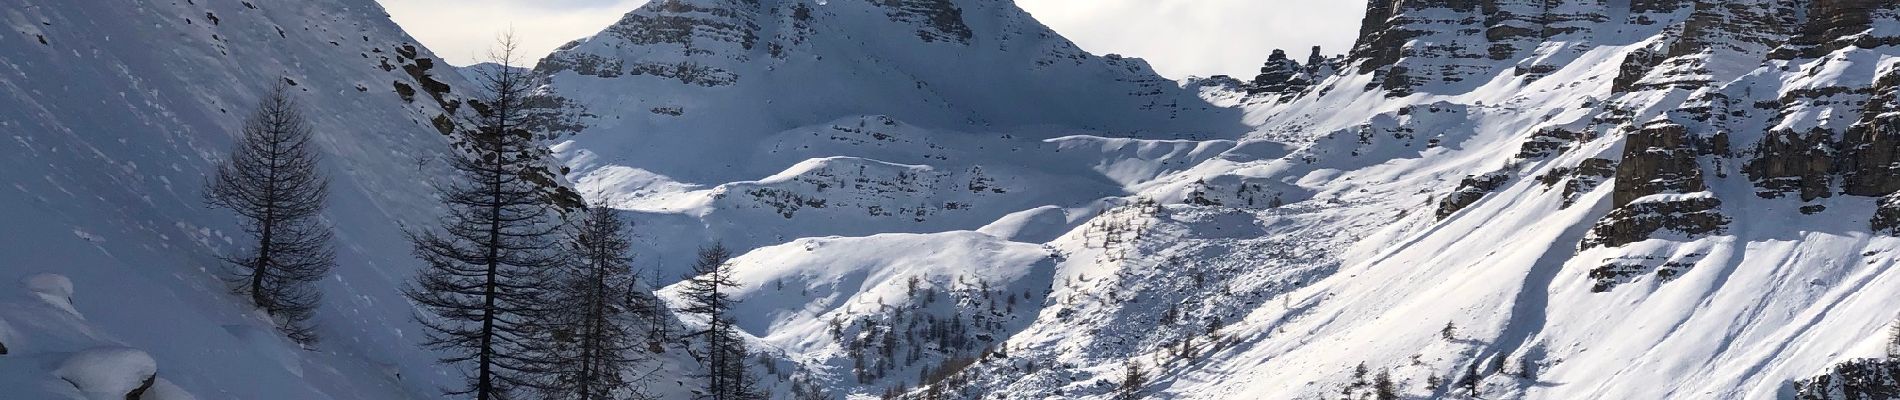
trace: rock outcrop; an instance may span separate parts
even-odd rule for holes
[[[1870,227],[1875,233],[1893,236],[1900,236],[1900,192],[1883,197],[1877,202],[1875,213],[1870,220]]]
[[[872,0],[873,4],[886,8],[889,16],[895,19],[913,23],[918,26],[916,33],[920,38],[928,42],[941,41],[968,43],[973,36],[971,29],[962,18],[963,11],[955,4],[954,0]]]
[[[1511,65],[1495,62],[1521,58],[1549,39],[1588,32],[1609,19],[1607,6],[1603,1],[1489,0],[1404,0],[1374,2],[1370,4],[1357,41],[1349,59],[1363,72],[1379,75],[1376,85],[1394,96],[1402,96],[1430,86],[1460,87],[1478,83],[1479,78]],[[1522,71],[1528,73],[1543,69],[1532,66]]]
[[[1532,132],[1531,136],[1520,148],[1517,158],[1522,159],[1541,159],[1562,154],[1582,140],[1584,135],[1562,127],[1545,127]]]
[[[1594,31],[1614,26],[1633,39],[1610,85],[1615,98],[1587,132],[1629,132],[1622,159],[1539,176],[1548,186],[1568,180],[1579,190],[1594,186],[1595,167],[1616,166],[1613,213],[1599,224],[1589,246],[1628,243],[1665,228],[1694,235],[1720,231],[1725,223],[1715,196],[1677,197],[1709,191],[1703,174],[1721,178],[1737,170],[1755,184],[1759,197],[1813,201],[1841,194],[1879,197],[1900,191],[1900,109],[1894,105],[1900,69],[1872,59],[1848,59],[1841,51],[1900,45],[1900,30],[1882,28],[1900,23],[1900,2],[1867,0],[1632,0],[1628,1],[1446,0],[1372,1],[1348,61],[1357,73],[1375,75],[1371,85],[1393,97],[1422,92],[1452,94],[1509,66],[1526,79],[1538,79],[1562,67],[1565,53],[1578,54],[1599,43]],[[1578,131],[1543,127],[1522,147],[1519,159],[1543,159],[1564,152],[1580,140]],[[1763,62],[1781,62],[1784,80],[1766,85],[1743,78]],[[1471,192],[1463,186],[1441,204],[1441,210],[1462,208]],[[1883,69],[1877,82],[1858,81],[1854,71],[1876,65]],[[1658,96],[1679,96],[1682,105],[1660,105]],[[1743,137],[1734,153],[1728,148],[1730,137]],[[1811,204],[1802,211],[1815,214],[1825,208]],[[1876,217],[1875,225],[1892,225],[1888,217]],[[1565,40],[1567,46],[1541,46],[1554,40]]]
[[[1561,208],[1567,208],[1575,204],[1581,195],[1596,189],[1603,182],[1614,176],[1616,169],[1615,161],[1601,158],[1589,158],[1582,160],[1576,167],[1559,167],[1544,175],[1537,177],[1538,181],[1548,189],[1562,182],[1563,188],[1560,194],[1562,199]]]
[[[1722,201],[1705,193],[1683,196],[1662,195],[1615,209],[1594,225],[1590,233],[1579,246],[1583,249],[1602,247],[1616,247],[1652,238],[1663,232],[1674,232],[1690,238],[1694,238],[1723,232],[1731,220],[1720,212]]]
[[[1618,183],[1612,197],[1612,207],[1620,207],[1630,204],[1640,198],[1656,194],[1671,193],[1689,193],[1706,191],[1708,187],[1703,178],[1702,169],[1697,160],[1697,142],[1683,125],[1667,122],[1653,124],[1628,135],[1624,151],[1615,176]]]
[[[1859,359],[1838,364],[1831,368],[1824,374],[1795,382],[1795,398],[1802,400],[1885,400],[1900,399],[1900,360]]]
[[[1450,216],[1476,202],[1484,196],[1495,191],[1507,183],[1512,175],[1507,171],[1500,171],[1480,175],[1468,176],[1461,181],[1457,189],[1439,201],[1435,216],[1441,220]]]
[[[1847,129],[1840,146],[1842,157],[1842,190],[1845,194],[1863,196],[1883,196],[1900,190],[1900,102],[1900,69],[1893,69],[1882,75],[1875,86],[1874,93],[1862,111],[1860,119]]]
[[[1248,92],[1254,94],[1294,94],[1305,90],[1313,82],[1303,66],[1289,58],[1283,50],[1276,49],[1272,52],[1267,61],[1253,81],[1247,87]]]
[[[1786,45],[1778,49],[1770,56],[1777,59],[1814,58],[1851,46],[1870,48],[1900,44],[1900,36],[1890,32],[1883,34],[1871,31],[1877,22],[1888,23],[1900,22],[1900,4],[1885,0],[1806,0],[1806,18],[1796,30],[1798,34],[1794,35]]]
[[[1652,80],[1686,87],[1706,83],[1689,77],[1733,78],[1737,66],[1752,66],[1773,51],[1777,58],[1816,57],[1851,45],[1868,48],[1900,43],[1900,37],[1888,37],[1869,31],[1874,21],[1900,20],[1892,2],[1869,0],[1635,0],[1619,2],[1596,0],[1552,1],[1540,0],[1403,0],[1373,2],[1369,6],[1350,59],[1361,73],[1379,74],[1378,86],[1397,96],[1438,85],[1454,85],[1495,71],[1499,67],[1481,60],[1520,60],[1534,52],[1582,51],[1595,43],[1585,39],[1566,49],[1538,49],[1539,45],[1555,38],[1585,38],[1608,22],[1655,30],[1651,49],[1627,56],[1617,87],[1623,91],[1650,72],[1662,74]],[[1524,65],[1519,73],[1540,73],[1544,66]],[[1614,15],[1626,15],[1623,21],[1611,21]]]
[[[1797,193],[1803,202],[1832,196],[1832,171],[1835,159],[1833,133],[1827,130],[1816,128],[1806,132],[1784,131],[1772,131],[1762,140],[1758,142],[1754,152],[1758,156],[1748,161],[1743,170],[1756,184],[1758,195],[1764,198],[1775,198],[1787,193]]]
[[[1244,86],[1249,94],[1275,96],[1280,99],[1288,99],[1295,95],[1307,92],[1316,84],[1335,74],[1339,68],[1339,60],[1324,56],[1321,46],[1314,46],[1303,64],[1293,60],[1284,50],[1274,49],[1256,77]]]
[[[1621,261],[1611,263],[1592,269],[1588,275],[1594,282],[1590,291],[1597,293],[1608,292],[1621,285],[1632,282],[1645,275],[1653,274],[1658,282],[1663,283],[1671,281],[1693,267],[1694,263],[1678,261],[1665,262],[1659,265],[1652,267],[1642,261]]]
[[[1721,201],[1710,194],[1698,157],[1716,145],[1710,140],[1692,135],[1685,126],[1666,121],[1658,121],[1628,135],[1623,153],[1614,176],[1616,183],[1612,193],[1612,211],[1595,225],[1580,247],[1587,248],[1602,246],[1613,247],[1644,240],[1661,231],[1673,231],[1692,237],[1721,232],[1729,220],[1720,211]]]

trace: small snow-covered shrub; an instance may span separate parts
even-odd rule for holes
[[[74,289],[71,280],[63,275],[48,273],[41,273],[27,276],[21,280],[22,285],[36,297],[51,305],[76,316],[80,315],[71,302]]]

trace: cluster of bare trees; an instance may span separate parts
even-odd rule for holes
[[[463,384],[444,390],[447,395],[480,399],[543,398],[593,400],[655,397],[645,389],[658,367],[653,354],[666,352],[672,318],[646,283],[637,281],[630,255],[629,224],[608,208],[569,209],[550,197],[544,153],[530,125],[535,79],[516,65],[514,38],[505,35],[490,59],[501,66],[480,70],[472,117],[463,126],[461,151],[447,159],[452,175],[434,187],[445,211],[432,227],[407,231],[414,254],[425,266],[402,292],[423,311],[416,318],[427,330],[425,345],[441,353],[439,362],[465,372]],[[239,143],[205,186],[206,203],[236,213],[250,238],[235,255],[225,256],[223,278],[273,321],[286,336],[307,347],[317,343],[315,316],[322,296],[319,284],[336,263],[331,226],[321,218],[329,188],[314,141],[317,133],[287,85],[272,87],[245,121]],[[701,398],[720,400],[764,399],[767,395],[747,370],[749,351],[732,318],[734,280],[729,249],[717,244],[702,249],[682,292],[687,304],[682,311],[706,316],[705,328],[677,336],[703,365]]]
[[[431,314],[419,318],[430,331],[428,345],[447,354],[441,361],[471,370],[464,385],[447,392],[482,399],[534,397],[585,400],[653,397],[645,390],[653,353],[664,352],[667,320],[657,298],[637,282],[631,264],[627,225],[612,210],[596,207],[577,213],[559,208],[533,177],[546,172],[540,156],[542,151],[527,123],[534,80],[514,67],[513,41],[505,37],[494,60],[502,67],[487,69],[477,79],[483,90],[473,131],[467,133],[471,152],[450,162],[457,178],[437,189],[448,211],[439,222],[440,229],[412,232],[415,253],[427,265],[406,294]],[[748,352],[731,316],[733,281],[729,249],[715,245],[702,250],[683,292],[689,304],[683,311],[707,316],[707,328],[682,336],[704,342],[696,354],[705,366],[703,399],[742,400],[765,398],[756,381],[747,371]]]
[[[682,292],[689,304],[682,311],[704,315],[707,320],[705,329],[686,335],[703,343],[703,351],[698,357],[706,369],[698,376],[705,380],[704,390],[700,391],[700,398],[714,400],[740,400],[763,399],[765,395],[749,372],[746,364],[748,351],[736,328],[731,312],[734,302],[730,290],[738,285],[733,276],[730,251],[719,243],[699,251],[692,273]]]
[[[428,330],[426,345],[443,353],[442,362],[469,370],[464,384],[446,393],[480,399],[539,398],[592,400],[646,397],[644,375],[635,369],[652,359],[640,346],[655,329],[638,325],[661,323],[650,314],[662,312],[655,297],[636,282],[629,255],[628,225],[611,210],[598,207],[579,212],[563,209],[545,191],[543,151],[527,124],[534,80],[516,66],[513,39],[505,37],[493,58],[501,67],[484,70],[477,79],[481,89],[472,130],[466,132],[467,153],[449,160],[454,178],[436,188],[447,210],[436,228],[410,232],[415,254],[426,266],[404,292],[428,314],[417,317]]]

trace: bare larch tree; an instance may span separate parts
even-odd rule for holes
[[[473,131],[466,133],[467,151],[449,160],[455,177],[436,188],[448,212],[439,219],[440,229],[409,232],[415,255],[426,264],[413,283],[404,288],[405,294],[428,314],[417,316],[428,332],[426,345],[445,354],[438,361],[467,369],[464,386],[444,389],[447,394],[484,400],[523,397],[550,385],[547,346],[552,342],[547,322],[555,269],[563,263],[557,244],[561,228],[560,213],[534,180],[544,172],[538,145],[525,123],[533,79],[516,66],[515,41],[505,34],[490,58],[501,67],[485,70],[475,79],[481,88]]]
[[[312,147],[313,128],[284,84],[278,83],[262,99],[242,125],[242,137],[229,157],[206,182],[205,200],[213,206],[230,210],[242,217],[243,231],[252,237],[240,255],[223,257],[228,270],[225,277],[239,293],[247,295],[255,306],[269,314],[281,332],[301,344],[310,345],[318,340],[312,318],[322,297],[317,284],[335,265],[331,228],[320,218],[327,196],[327,180],[319,170],[319,156]]]
[[[644,382],[630,382],[623,374],[648,357],[641,357],[639,331],[633,324],[646,321],[635,314],[642,311],[630,299],[651,298],[651,293],[630,293],[638,290],[629,253],[632,244],[626,232],[627,226],[613,209],[593,206],[578,224],[569,241],[571,264],[562,274],[559,293],[556,297],[557,350],[552,351],[554,383],[544,394],[548,398],[587,400],[615,399],[617,391],[636,397],[645,397]]]
[[[699,357],[706,370],[702,377],[706,379],[706,385],[699,397],[712,400],[747,400],[761,397],[746,367],[747,349],[738,334],[730,311],[734,301],[729,290],[737,286],[730,261],[733,253],[721,244],[715,244],[699,251],[693,270],[682,292],[688,304],[682,311],[704,315],[707,320],[705,329],[691,333],[687,337],[700,339],[705,345],[703,356]]]

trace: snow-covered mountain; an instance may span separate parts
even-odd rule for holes
[[[1245,130],[1237,109],[1216,106],[1155,73],[1141,59],[1090,55],[1039,23],[1009,1],[932,0],[794,1],[683,0],[650,2],[594,36],[569,43],[538,63],[553,100],[546,123],[579,191],[614,207],[642,212],[655,235],[689,240],[652,242],[646,261],[673,267],[665,276],[676,276],[693,247],[715,239],[743,249],[782,243],[801,237],[977,229],[1008,214],[1044,206],[1085,207],[1099,199],[1132,194],[1135,186],[1217,155]],[[1060,232],[1080,216],[1061,218]]]
[[[637,267],[663,284],[680,279],[696,248],[719,240],[737,249],[738,325],[759,355],[754,373],[781,399],[801,386],[840,397],[1109,398],[1123,392],[1127,368],[1147,371],[1136,393],[1149,398],[1359,398],[1388,387],[1403,398],[1855,398],[1859,386],[1895,380],[1883,336],[1900,315],[1900,176],[1893,104],[1900,84],[1900,4],[1876,0],[1413,0],[1372,2],[1349,54],[1270,55],[1256,79],[1163,80],[1140,59],[1087,53],[1005,0],[656,0],[541,60],[538,122],[574,193],[625,212],[635,223]],[[0,233],[0,305],[0,386],[25,398],[80,398],[156,370],[149,398],[430,398],[457,373],[434,366],[397,286],[416,270],[401,232],[439,212],[427,184],[442,176],[466,104],[468,68],[442,66],[367,0],[27,2],[7,9],[0,39],[0,126],[7,135]],[[311,352],[284,341],[214,278],[215,255],[231,250],[229,217],[201,206],[198,183],[233,139],[239,117],[265,86],[290,82],[315,119],[334,194],[326,219],[339,228],[340,261],[318,318],[325,341]],[[682,345],[662,358],[658,395],[688,397],[696,367]],[[678,284],[659,292],[677,303]]]
[[[1373,2],[1357,45],[1345,58],[1275,55],[1252,83],[1211,78],[1162,92],[1201,94],[1187,109],[1214,112],[1161,119],[1082,96],[1056,96],[1052,108],[1089,110],[1079,124],[1065,112],[1027,119],[984,109],[1064,88],[1017,84],[1011,62],[956,67],[975,57],[943,50],[984,49],[1021,38],[987,20],[1020,20],[1012,6],[982,1],[656,2],[544,61],[550,90],[567,99],[572,129],[559,147],[584,195],[645,216],[661,268],[690,244],[721,240],[759,249],[739,260],[749,289],[746,330],[841,393],[1024,397],[1110,397],[1130,364],[1152,372],[1143,394],[1190,398],[1304,398],[1373,392],[1372,376],[1382,370],[1404,396],[1511,398],[1778,398],[1800,393],[1794,384],[1856,357],[1875,356],[1900,307],[1886,207],[1885,91],[1881,78],[1894,72],[1895,5],[1883,1],[1455,1]],[[1041,244],[1045,259],[997,257],[997,241]],[[948,85],[913,66],[914,58],[968,73]],[[973,106],[945,86],[975,87],[998,102]],[[946,108],[981,117],[955,119],[913,103],[941,98]],[[927,25],[903,17],[908,9],[939,10]],[[865,71],[901,70],[920,84],[907,84]],[[848,87],[853,99],[829,95],[814,85]],[[843,18],[852,22],[799,25],[808,18]],[[944,36],[961,18],[972,34]],[[1093,79],[1110,88],[1130,79]],[[966,229],[995,239],[970,241]]]

